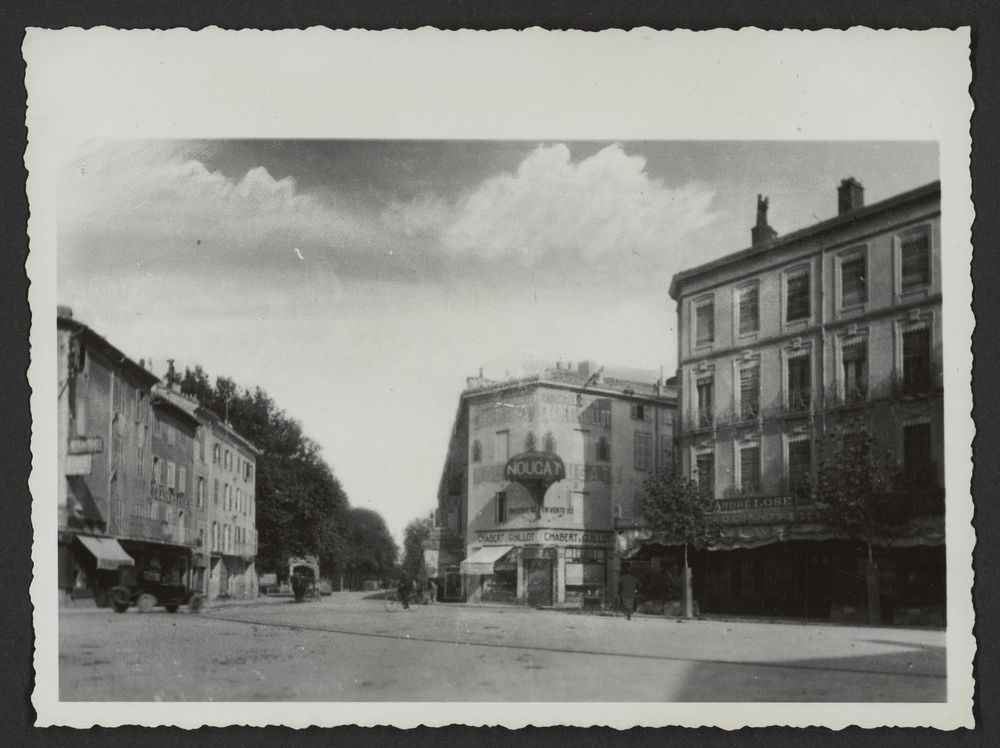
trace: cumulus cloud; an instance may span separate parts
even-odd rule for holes
[[[696,185],[670,187],[647,173],[645,157],[627,154],[621,145],[612,145],[578,162],[572,162],[570,149],[564,144],[538,147],[521,162],[515,172],[490,177],[447,208],[440,200],[421,199],[404,205],[394,204],[383,216],[401,232],[437,230],[441,245],[452,257],[475,256],[488,259],[515,258],[528,267],[548,255],[570,256],[592,261],[621,252],[653,253],[666,251],[687,234],[709,224],[715,217],[710,208],[714,193]]]
[[[118,141],[92,144],[64,168],[60,182],[60,260],[68,262],[156,262],[189,260],[228,262],[243,260],[287,262],[293,246],[314,249],[335,249],[358,246],[370,240],[370,229],[350,212],[298,190],[294,178],[275,179],[263,166],[253,167],[238,179],[210,169],[188,152],[191,145]],[[321,260],[325,253],[316,251],[308,256]]]

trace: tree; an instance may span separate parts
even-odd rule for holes
[[[698,547],[704,543],[711,525],[709,516],[712,510],[712,494],[707,482],[681,476],[680,469],[676,466],[672,469],[651,475],[645,482],[645,495],[642,501],[642,512],[646,522],[656,535],[662,538],[665,544],[682,544],[684,549],[684,571],[683,580],[685,617],[693,617],[693,599],[691,585],[691,573],[688,550],[689,546]]]
[[[344,515],[343,536],[345,540],[344,557],[344,569],[352,576],[373,576],[384,578],[395,566],[399,551],[381,515],[374,511],[362,508],[349,508]]]
[[[427,517],[420,519],[413,519],[404,530],[404,553],[402,563],[403,570],[412,578],[416,578],[422,576],[424,572],[423,543],[429,536],[434,523]]]
[[[896,489],[899,484],[899,475],[890,453],[882,449],[868,431],[859,431],[843,434],[833,433],[827,437],[820,452],[816,486],[816,498],[818,514],[835,529],[848,536],[863,541],[867,547],[865,574],[870,623],[881,623],[881,612],[879,576],[873,546],[890,544],[893,535],[910,513],[902,495]]]

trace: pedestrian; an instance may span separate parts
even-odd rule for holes
[[[438,586],[433,578],[429,578],[427,582],[427,596],[428,604],[435,604],[438,590]]]
[[[620,605],[625,614],[627,620],[631,620],[631,616],[636,606],[637,595],[639,588],[639,581],[631,572],[630,565],[624,564],[622,568],[622,574],[619,580],[618,591]]]
[[[407,574],[404,573],[401,577],[397,587],[397,592],[399,599],[402,604],[404,609],[409,609],[409,602],[413,587],[412,583]]]

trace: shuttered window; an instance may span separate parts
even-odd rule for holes
[[[810,359],[808,355],[799,355],[788,360],[787,383],[789,409],[793,411],[808,410],[811,402],[811,374]]]
[[[930,386],[930,332],[927,327],[903,333],[903,383],[906,390],[912,392],[925,392]]]
[[[635,469],[646,471],[652,469],[652,439],[650,434],[643,432],[635,432],[634,442],[635,452]]]
[[[757,444],[741,446],[739,451],[740,455],[740,469],[741,489],[744,494],[752,494],[760,492],[760,448]]]
[[[739,313],[739,321],[738,328],[740,334],[746,334],[758,331],[759,327],[759,300],[758,287],[754,285],[740,290],[738,303]]]
[[[702,427],[712,425],[714,416],[713,399],[714,382],[713,378],[705,378],[697,380],[697,397],[698,419],[698,426]]]
[[[841,262],[841,306],[846,307],[867,303],[867,283],[865,273],[865,261],[864,256],[856,256]]]
[[[807,439],[796,440],[788,443],[788,468],[789,490],[796,499],[807,499],[811,494],[811,477],[812,443]]]
[[[704,345],[714,342],[714,303],[710,301],[701,304],[696,307],[696,345]]]
[[[760,387],[759,374],[759,367],[755,364],[740,369],[740,416],[742,420],[748,420],[756,418],[759,414]]]
[[[811,312],[810,305],[810,276],[808,272],[800,272],[788,277],[786,288],[786,321],[790,322],[809,318]]]
[[[842,359],[844,390],[845,399],[848,403],[865,399],[867,395],[867,344],[863,339],[843,346],[842,351]]]
[[[912,234],[903,238],[900,245],[901,265],[901,289],[903,293],[925,287],[930,283],[930,242],[928,233],[925,231],[920,233]]]
[[[708,453],[701,453],[696,456],[697,480],[700,484],[706,486],[710,494],[713,494],[714,488],[714,475],[715,471],[714,462],[714,454],[710,452]]]

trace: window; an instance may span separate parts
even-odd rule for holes
[[[182,466],[178,466],[177,486],[178,494],[186,494],[186,488],[187,484],[186,477],[186,467]]]
[[[696,455],[696,473],[695,477],[699,484],[707,486],[709,493],[714,496],[714,481],[715,465],[713,452],[704,452]]]
[[[749,420],[756,419],[760,412],[760,392],[759,369],[758,364],[754,363],[742,367],[739,373],[740,385],[739,394],[740,398],[739,415],[741,420]]]
[[[203,428],[199,428],[197,434],[199,449],[199,457],[201,462],[205,462],[205,434]]]
[[[596,449],[596,460],[600,462],[610,462],[610,445],[607,438],[604,436],[598,438]]]
[[[205,493],[205,478],[199,475],[197,483],[197,507],[200,508],[204,507]]]
[[[212,551],[219,551],[219,527],[217,522],[212,522],[212,528],[211,547]]]
[[[175,427],[170,423],[165,424],[166,432],[166,440],[169,445],[174,445],[176,442],[176,431]]]
[[[930,424],[926,423],[908,425],[903,428],[903,477],[907,486],[915,488],[925,488],[933,485],[935,481],[932,459]]]
[[[757,283],[737,290],[738,329],[739,335],[754,333],[759,330],[759,289]]]
[[[175,488],[176,480],[176,465],[171,461],[167,461],[166,474],[166,484],[167,488],[172,490]]]
[[[714,379],[711,377],[706,377],[698,380],[696,385],[697,399],[697,425],[700,427],[707,427],[712,425],[714,418],[713,398],[714,384]]]
[[[758,443],[740,445],[739,449],[740,489],[743,494],[754,494],[760,492],[760,448]]]
[[[866,264],[864,255],[859,254],[841,260],[840,268],[841,276],[841,306],[845,308],[867,303],[867,295]]]
[[[808,410],[811,402],[811,370],[809,354],[799,355],[789,358],[787,364],[787,405],[789,410],[795,412]]]
[[[218,479],[214,479],[213,490],[213,501],[214,505],[219,505],[219,488],[220,484]]]
[[[630,410],[632,420],[646,420],[646,413],[644,405],[640,404],[632,404]]]
[[[812,489],[811,478],[812,456],[812,443],[809,438],[788,441],[788,489],[792,496],[799,500],[807,500],[811,495]]]
[[[867,396],[867,344],[865,339],[851,341],[842,345],[841,353],[842,359],[842,371],[844,391],[844,398],[846,402],[856,402],[864,400]]]
[[[673,458],[672,440],[670,434],[660,434],[658,437],[659,441],[660,469],[665,470],[672,466]]]
[[[146,394],[141,390],[137,389],[135,393],[135,412],[134,417],[136,423],[144,423],[146,420],[146,403],[147,405]]]
[[[928,392],[930,385],[930,330],[926,327],[903,333],[903,389],[906,394],[918,394]]]
[[[509,458],[509,431],[504,430],[496,432],[495,439],[494,462],[506,462]]]
[[[498,492],[496,495],[497,519],[497,523],[505,523],[507,520],[507,496],[506,492]]]
[[[224,462],[224,466],[227,470],[231,470],[232,466],[232,453],[229,449],[225,450]]]
[[[529,431],[525,440],[525,451],[532,452],[537,451],[537,445],[536,438],[534,432]]]
[[[808,271],[800,271],[787,276],[786,287],[786,322],[791,322],[808,319],[811,313],[810,302],[810,275]]]
[[[137,471],[137,476],[144,479],[145,469],[145,451],[144,446],[141,445],[137,447],[136,457],[137,461],[136,465]]]
[[[216,444],[213,447],[213,464],[219,464],[221,451],[220,445]]]
[[[927,287],[930,282],[930,238],[929,233],[925,228],[903,236],[900,241],[901,292],[906,293]]]
[[[555,453],[556,451],[556,441],[554,436],[551,432],[547,432],[544,438],[544,451]]]
[[[481,461],[482,457],[482,453],[481,444],[478,439],[473,441],[472,448],[472,462],[477,463]]]
[[[710,344],[714,341],[714,302],[710,300],[697,304],[695,308],[695,335],[696,345],[699,346]]]
[[[647,471],[652,469],[652,439],[650,434],[645,432],[635,432],[634,436],[635,458],[635,469],[640,470]]]

